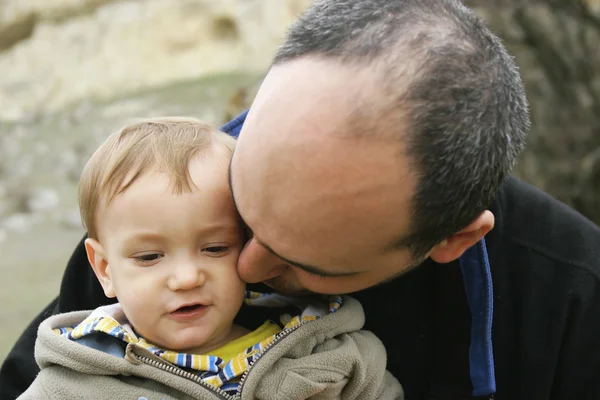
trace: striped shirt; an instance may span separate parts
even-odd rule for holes
[[[215,355],[207,355],[182,353],[163,349],[147,341],[135,333],[127,322],[120,322],[105,312],[97,312],[99,308],[79,324],[73,327],[58,328],[54,331],[71,340],[76,340],[94,333],[103,333],[119,339],[128,344],[133,343],[147,350],[153,354],[187,371],[197,374],[202,381],[233,395],[237,392],[240,378],[244,374],[263,351],[282,336],[281,329],[270,329],[266,324],[248,335],[253,334],[260,330],[273,333],[254,344],[248,347],[229,360],[225,360]],[[329,304],[327,309],[317,307],[310,303],[304,304],[304,309],[301,315],[282,317],[283,331],[296,328],[306,322],[315,320],[324,315],[338,310],[342,305],[342,296],[328,296]],[[249,305],[274,307],[292,304],[296,304],[302,300],[276,294],[266,294],[247,291],[245,302]],[[219,353],[218,348],[213,353]]]

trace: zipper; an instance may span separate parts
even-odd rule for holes
[[[263,357],[274,345],[278,343],[286,337],[292,332],[304,325],[308,321],[304,321],[294,327],[288,328],[279,333],[275,340],[265,347],[265,349],[260,353],[256,355],[251,365],[241,376],[236,395],[234,396],[229,395],[224,391],[204,382],[196,375],[174,366],[166,365],[163,363],[143,356],[135,355],[135,357],[143,363],[187,379],[199,384],[205,388],[219,396],[221,399],[230,400],[237,400],[241,399],[241,393],[247,376],[259,359]]]
[[[193,381],[199,384],[217,395],[222,399],[228,400],[233,399],[237,399],[238,395],[234,397],[229,395],[224,391],[220,389],[208,384],[204,382],[196,375],[174,366],[166,365],[164,363],[142,356],[136,355],[136,358],[146,364],[162,370]]]
[[[261,353],[257,354],[251,365],[243,374],[241,378],[239,383],[237,392],[236,399],[241,399],[241,393],[243,389],[245,382],[247,376],[254,366],[274,345],[278,343],[286,337],[292,332],[296,330],[308,321],[304,321],[294,327],[286,329],[279,333],[279,336],[275,338],[275,340],[265,347],[265,348]]]

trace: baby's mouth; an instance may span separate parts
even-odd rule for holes
[[[202,307],[205,307],[200,304],[193,304],[195,305],[190,305],[181,307],[173,312],[174,313],[183,313],[192,312],[197,310]]]
[[[204,314],[204,313],[209,306],[204,304],[198,303],[194,304],[188,304],[180,307],[169,313],[172,317],[181,318],[188,318],[197,317]]]

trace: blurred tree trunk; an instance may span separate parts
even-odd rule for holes
[[[467,4],[475,9],[502,39],[520,66],[527,92],[532,114],[532,129],[529,136],[528,145],[515,172],[521,178],[545,190],[564,202],[574,207],[600,225],[600,0],[538,0],[533,2],[513,1],[466,0]]]

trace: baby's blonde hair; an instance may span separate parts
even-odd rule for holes
[[[127,126],[108,137],[94,153],[84,168],[79,183],[79,204],[82,221],[90,238],[98,238],[96,216],[101,200],[106,208],[114,198],[133,184],[141,175],[150,170],[165,172],[172,182],[174,192],[179,193],[192,190],[193,183],[189,173],[189,164],[192,158],[202,151],[210,148],[217,142],[231,155],[236,143],[232,137],[197,119],[178,117],[165,117],[141,120]]]

